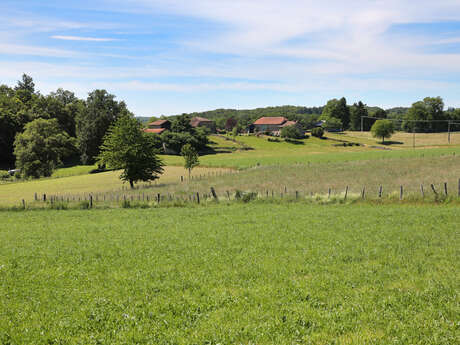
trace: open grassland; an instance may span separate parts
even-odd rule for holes
[[[108,200],[107,204],[118,207],[124,198],[131,200],[153,201],[159,194],[166,198],[194,199],[197,192],[203,197],[214,187],[219,197],[227,200],[229,194],[232,200],[236,191],[249,192],[257,192],[260,198],[270,198],[291,197],[308,198],[328,195],[330,188],[332,197],[344,197],[343,193],[348,185],[348,195],[350,199],[361,197],[362,189],[365,188],[365,199],[377,199],[380,186],[382,186],[382,197],[399,198],[400,189],[403,185],[403,199],[422,199],[421,186],[423,184],[425,200],[433,200],[434,194],[430,186],[433,184],[438,194],[445,194],[444,183],[447,183],[448,194],[454,197],[458,195],[460,172],[460,156],[456,155],[439,156],[390,158],[377,160],[355,160],[343,162],[318,163],[287,165],[263,166],[237,171],[222,171],[216,175],[201,174],[200,170],[195,171],[193,180],[186,179],[181,183],[178,176],[169,179],[145,189],[111,191],[98,196],[97,201]],[[11,190],[8,201],[16,206],[25,196]],[[73,194],[73,200],[83,198],[85,193]],[[58,192],[54,195],[67,196],[68,192]],[[26,201],[32,201],[32,193]],[[72,179],[81,179],[77,176]]]
[[[133,210],[3,212],[0,230],[0,344],[335,344],[425,344],[450,345],[458,343],[460,260],[459,250],[458,207],[444,206],[328,206],[236,204],[209,207]]]
[[[415,133],[415,147],[440,147],[445,146],[460,145],[460,132],[451,132],[450,143],[448,141],[448,133]],[[327,137],[350,141],[355,141],[370,145],[381,145],[381,139],[373,138],[371,132],[349,131],[337,134],[331,133],[327,133]],[[399,147],[404,148],[413,147],[414,141],[414,134],[403,132],[395,132],[390,139],[386,139],[386,145],[394,149]]]
[[[447,155],[446,156],[402,157],[374,160],[356,160],[325,163],[317,163],[288,165],[262,166],[242,171],[237,174],[227,174],[222,176],[210,177],[179,183],[167,184],[155,187],[155,193],[180,193],[191,194],[197,191],[201,193],[209,192],[211,185],[222,195],[228,190],[233,194],[236,190],[258,192],[262,196],[274,192],[277,197],[287,189],[290,196],[298,190],[302,195],[319,194],[327,194],[330,187],[333,194],[343,193],[348,185],[350,193],[360,193],[364,186],[367,198],[375,198],[381,185],[383,188],[383,196],[398,191],[402,185],[406,196],[410,193],[421,196],[420,185],[424,185],[426,195],[433,193],[429,185],[434,184],[437,192],[444,193],[444,183],[448,183],[448,191],[452,195],[457,195],[460,176],[460,155]]]
[[[402,157],[406,158],[426,156],[436,156],[455,153],[460,154],[460,146],[451,146],[443,148],[421,149],[411,149],[385,150],[381,148],[374,148],[367,146],[340,146],[340,141],[329,139],[320,139],[313,137],[298,141],[302,144],[295,144],[284,142],[281,138],[281,142],[270,142],[264,137],[260,138],[253,136],[238,136],[237,140],[240,144],[213,136],[211,140],[216,141],[215,149],[219,152],[224,147],[229,148],[233,147],[235,151],[227,150],[228,153],[209,154],[200,157],[201,165],[212,167],[226,167],[243,169],[260,165],[291,165],[297,163],[312,163],[339,162],[355,160],[372,160],[386,158]],[[162,156],[167,165],[183,165],[183,158],[179,156]],[[340,135],[334,134],[341,139],[351,142],[363,142],[352,138],[339,137]],[[242,144],[251,147],[253,150],[238,150]]]
[[[22,199],[29,201],[33,200],[35,193],[40,197],[44,194],[53,195],[51,194],[69,195],[95,193],[107,193],[118,192],[130,186],[124,183],[119,179],[120,171],[110,171],[102,173],[70,176],[59,178],[49,178],[4,184],[0,186],[0,205],[7,205],[16,204]],[[139,183],[138,186],[143,187],[157,184],[171,184],[180,181],[180,176],[184,176],[188,175],[187,171],[181,167],[173,167],[167,166],[163,175],[154,183]],[[193,170],[194,175],[222,172],[226,169],[199,168]]]

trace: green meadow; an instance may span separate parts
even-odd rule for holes
[[[280,138],[280,142],[269,142],[267,137],[243,136],[236,137],[236,143],[230,140],[225,140],[220,137],[212,136],[213,146],[218,154],[208,154],[200,157],[201,164],[210,167],[224,167],[244,169],[260,165],[290,165],[298,163],[319,163],[340,162],[360,160],[373,160],[393,158],[406,158],[432,156],[438,156],[452,154],[460,155],[460,146],[437,147],[431,148],[401,148],[397,147],[378,146],[376,141],[374,145],[358,146],[342,146],[343,141],[363,144],[363,140],[349,136],[341,137],[332,134],[330,139],[320,139],[313,137],[307,139],[299,140],[297,144],[285,142]],[[181,156],[163,156],[167,165],[180,165],[184,163]],[[251,149],[242,149],[247,146]]]
[[[1,214],[0,235],[0,344],[319,344],[424,344],[451,345],[459,342],[459,251],[458,206],[378,206],[364,205],[310,206],[302,204],[259,204],[255,203],[183,208],[5,212]]]

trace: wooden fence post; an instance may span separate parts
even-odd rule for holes
[[[200,204],[200,197],[199,192],[196,192],[196,195],[197,203]]]
[[[92,208],[93,206],[93,198],[92,194],[90,194],[89,199],[89,208]]]
[[[43,194],[43,202],[46,202],[46,194]]]
[[[436,190],[434,185],[432,184],[431,183],[431,188],[435,195],[437,195],[438,194]]]
[[[425,196],[423,184],[420,185],[420,189],[422,197],[423,199]]]
[[[362,188],[361,197],[363,199],[365,199],[365,187]]]
[[[330,199],[331,193],[331,188],[329,188],[328,191],[328,199]]]
[[[161,198],[161,196],[159,192],[157,195],[157,203],[160,204]]]
[[[383,197],[382,196],[383,187],[380,185],[379,190],[379,198]]]
[[[26,200],[22,199],[22,206],[24,210],[26,207],[25,201]]]
[[[400,189],[400,200],[403,200],[403,187],[401,184]]]
[[[295,191],[296,198],[297,200],[299,196],[299,192],[297,191]]]
[[[218,200],[218,198],[216,193],[214,187],[210,187],[211,192],[213,197],[217,202]]]
[[[447,182],[444,183],[444,188],[445,196],[448,196],[448,191]]]
[[[228,200],[230,200],[230,194],[228,190],[226,192]]]
[[[34,195],[34,200],[37,201],[38,201],[38,197],[36,192]],[[460,183],[460,180],[459,181]]]
[[[349,187],[347,185],[346,187],[344,199],[345,201],[347,198],[347,196]]]

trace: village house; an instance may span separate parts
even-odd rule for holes
[[[158,120],[147,124],[148,128],[144,129],[144,132],[149,133],[161,134],[163,132],[170,129],[171,123],[169,120]]]
[[[261,117],[253,123],[255,133],[256,132],[271,132],[272,134],[279,135],[280,130],[284,127],[295,125],[298,123],[294,121],[290,121],[284,117]]]
[[[214,121],[206,118],[199,117],[195,117],[191,119],[190,123],[192,127],[203,127],[207,128],[212,132],[210,133],[215,133],[216,131],[216,126]]]

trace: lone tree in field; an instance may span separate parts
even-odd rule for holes
[[[382,138],[382,143],[384,143],[385,138],[390,138],[394,132],[394,127],[392,122],[388,120],[377,120],[374,124],[371,129],[372,135],[375,137]]]
[[[99,164],[105,164],[111,168],[116,169],[124,169],[119,179],[129,182],[131,188],[134,188],[134,184],[139,181],[149,181],[157,179],[163,172],[163,163],[157,155],[154,141],[152,137],[142,131],[140,123],[136,119],[129,115],[124,115],[115,122],[109,129],[100,148],[101,152],[98,158]]]
[[[181,154],[184,158],[185,162],[184,163],[184,167],[188,170],[189,176],[189,181],[191,176],[191,172],[193,168],[199,165],[198,154],[194,148],[189,144],[187,144],[182,147]]]

